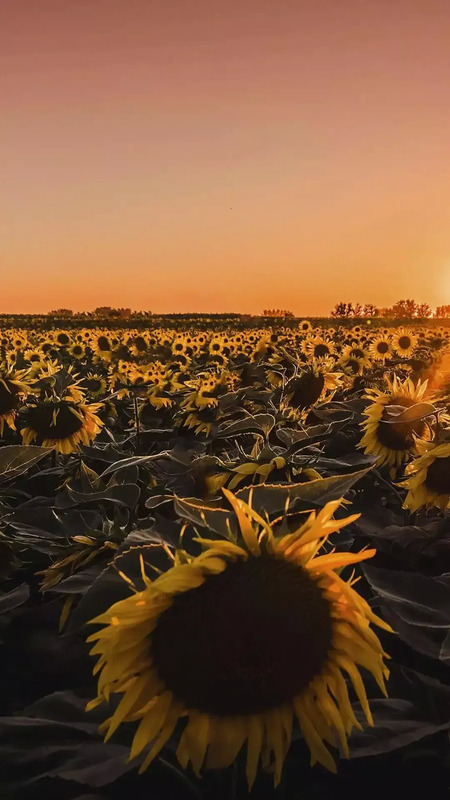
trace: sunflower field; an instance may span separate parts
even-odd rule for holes
[[[175,326],[148,327],[4,326],[0,331],[0,782],[2,800],[104,800],[154,798],[220,800],[275,798],[290,800],[393,796],[393,784],[411,797],[447,798],[450,757],[450,326],[314,326],[308,320],[286,327],[199,326],[186,320]]]

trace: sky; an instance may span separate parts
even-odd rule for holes
[[[301,316],[327,314],[337,301],[371,302],[384,307],[405,296],[434,305],[450,302],[450,0],[137,0],[0,0],[0,313],[40,313],[63,306],[82,311],[107,304],[157,312],[260,312],[265,308],[286,308]]]

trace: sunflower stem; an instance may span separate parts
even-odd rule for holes
[[[136,452],[140,451],[140,423],[138,409],[137,396],[134,394],[133,399],[134,412],[136,431]]]

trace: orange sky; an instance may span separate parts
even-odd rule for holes
[[[341,299],[386,305],[404,296],[434,304],[450,303],[450,0],[87,0],[2,0],[0,7],[0,242],[0,312],[42,312],[60,306],[89,310],[97,305],[120,305],[162,313],[172,311],[232,311],[258,313],[265,307],[286,307],[301,315],[326,313]]]

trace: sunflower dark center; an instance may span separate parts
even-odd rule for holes
[[[401,336],[398,341],[399,346],[403,349],[407,349],[410,347],[411,343],[411,339],[407,336]]]
[[[314,356],[319,357],[321,357],[329,354],[329,347],[325,344],[316,344],[314,348]]]
[[[58,343],[62,345],[66,345],[70,342],[70,338],[67,334],[63,333],[59,333],[61,334],[58,334],[57,339]]]
[[[19,388],[14,384],[9,381],[0,380],[0,415],[6,414],[18,408],[21,403],[19,395]]]
[[[402,398],[399,399],[392,398],[391,402],[384,410],[379,424],[377,428],[377,437],[379,442],[384,446],[392,450],[397,450],[401,451],[408,450],[414,445],[414,440],[413,433],[417,436],[422,436],[425,430],[425,423],[421,420],[413,422],[405,422],[386,424],[385,420],[392,420],[392,416],[389,413],[390,404],[402,406],[405,409],[415,405],[416,401],[409,398]]]
[[[441,458],[437,458],[432,462],[428,468],[425,483],[427,488],[432,491],[443,495],[450,494],[450,456]]]
[[[352,348],[351,352],[350,350],[350,355],[355,358],[357,359],[362,358],[364,358],[364,351],[359,348]]]
[[[314,404],[320,396],[324,388],[325,382],[323,374],[314,375],[313,373],[306,373],[299,377],[291,379],[286,386],[286,394],[289,395],[292,393],[289,403],[293,408],[300,409],[306,408]]]
[[[64,439],[78,432],[83,427],[83,422],[73,413],[74,405],[65,401],[59,401],[57,402],[43,402],[28,408],[26,414],[27,427],[31,428],[37,435],[43,439]],[[53,412],[57,412],[55,416]]]
[[[378,353],[383,354],[387,353],[389,349],[389,345],[385,342],[378,342],[376,348]]]
[[[354,374],[358,373],[360,369],[360,364],[357,358],[349,358],[345,364],[346,368],[352,372]]]
[[[101,351],[109,351],[110,349],[110,343],[107,337],[101,335],[98,339],[98,346]]]
[[[83,386],[89,391],[93,393],[100,391],[102,387],[102,383],[100,379],[94,378],[85,378],[83,382]]]
[[[308,685],[324,666],[331,646],[332,626],[329,604],[316,582],[312,580],[304,569],[286,560],[266,556],[233,562],[219,575],[208,576],[202,586],[175,596],[172,605],[160,617],[152,638],[151,651],[156,669],[168,688],[189,708],[215,715],[251,714],[261,712],[290,701]]]

